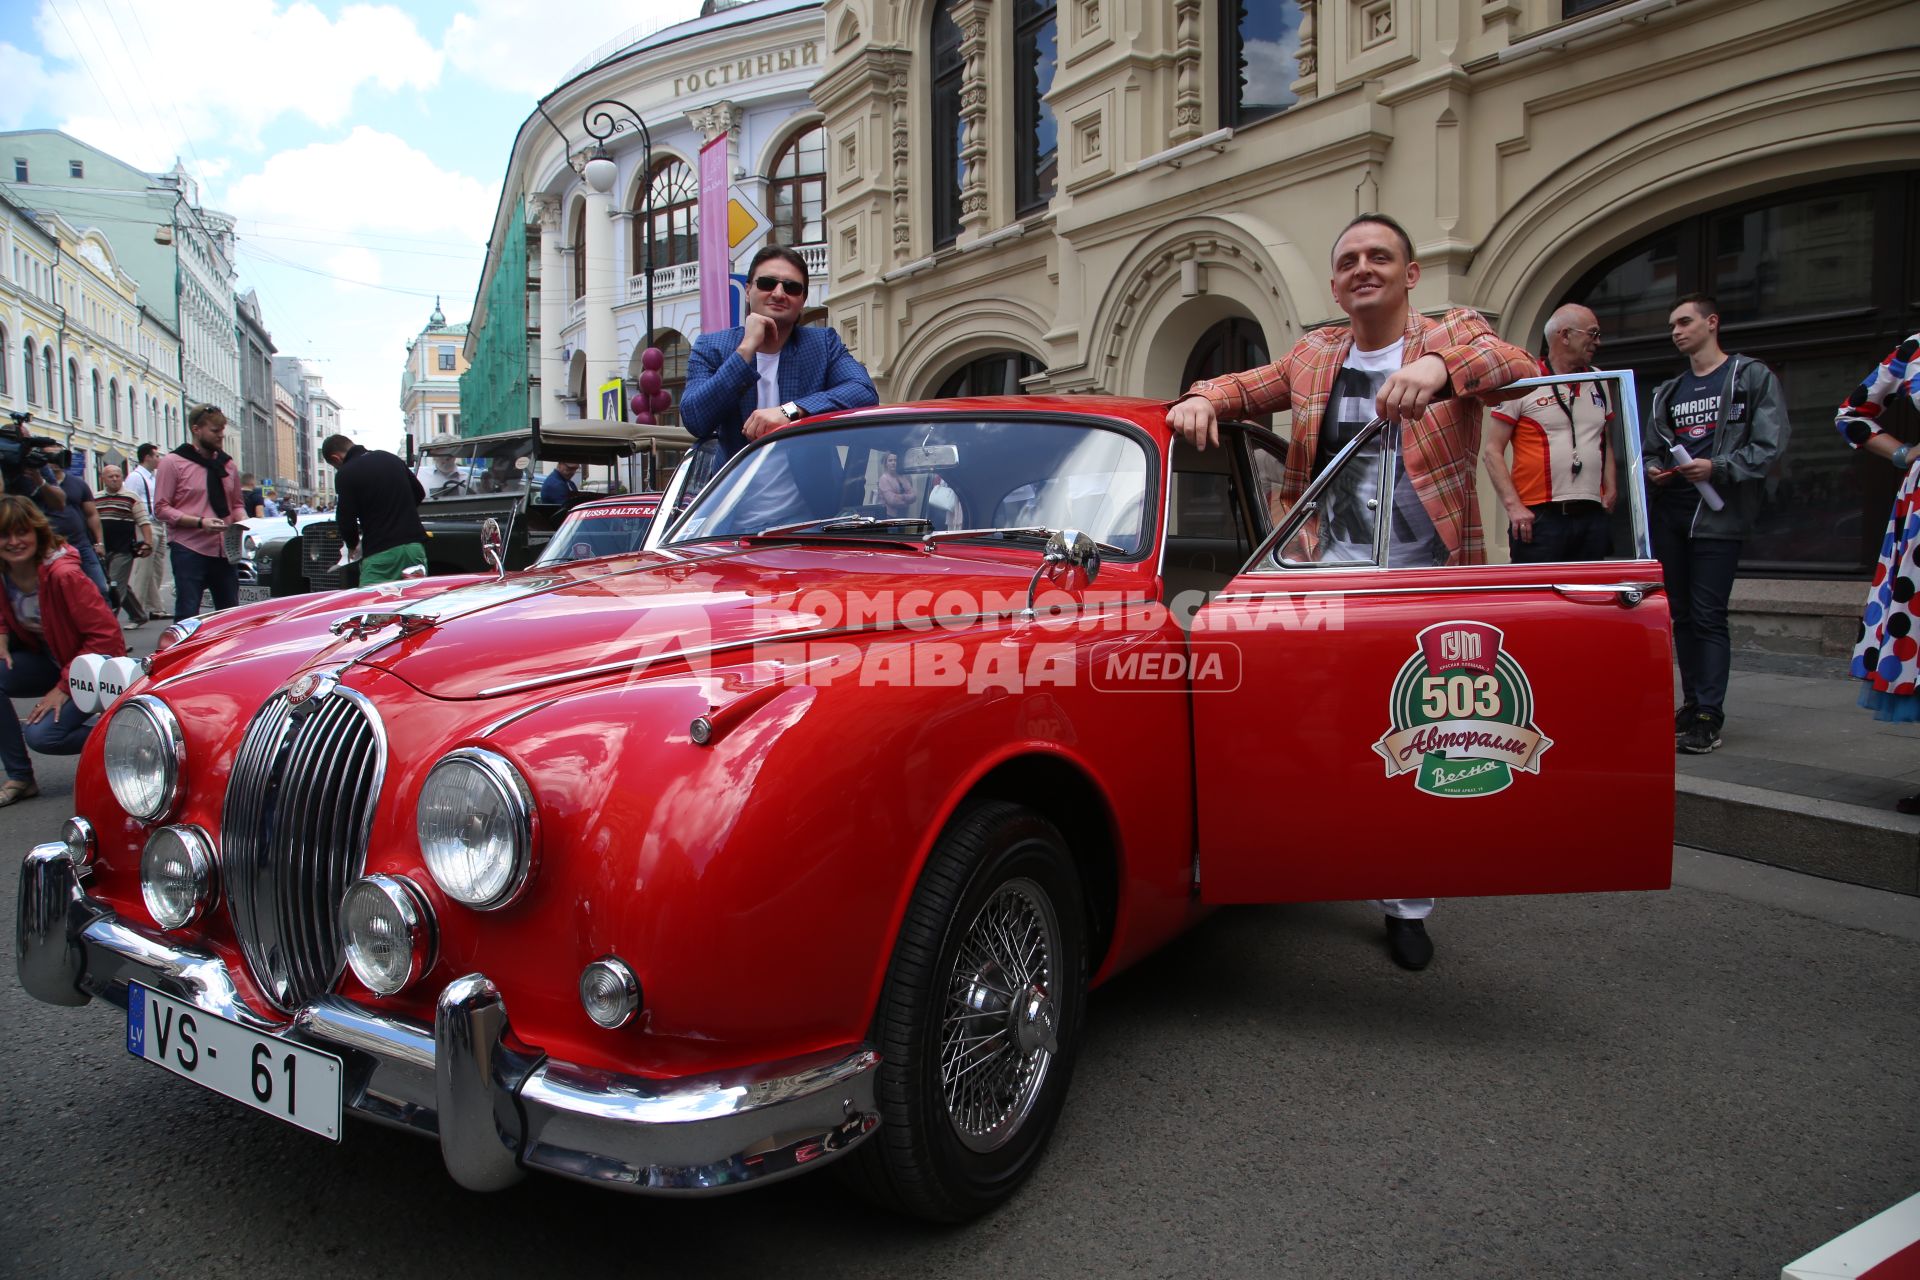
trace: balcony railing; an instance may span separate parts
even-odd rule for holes
[[[567,321],[569,327],[582,323],[585,315],[585,296],[570,300]]]
[[[653,273],[653,292],[656,301],[698,291],[699,283],[699,264],[694,261],[656,268]],[[806,265],[809,277],[816,282],[829,278],[829,252],[825,243],[796,246]],[[631,276],[627,286],[627,302],[636,304],[645,298],[645,278],[642,273]]]

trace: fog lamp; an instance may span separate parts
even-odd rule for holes
[[[163,929],[176,930],[191,924],[203,914],[215,897],[213,848],[207,834],[192,826],[167,826],[153,832],[145,845],[141,865],[142,898],[151,916]]]
[[[404,878],[373,874],[356,882],[345,897],[342,910],[342,930],[345,955],[356,978],[377,995],[391,997],[431,969],[436,932],[430,908],[418,888]]]
[[[84,819],[76,816],[68,819],[62,826],[61,839],[71,860],[77,868],[84,870],[90,866],[96,851],[96,839],[92,826]]]
[[[609,1029],[617,1028],[628,1022],[640,1008],[641,990],[637,977],[625,962],[614,956],[605,956],[586,965],[580,979],[579,988],[583,1009],[596,1024]]]

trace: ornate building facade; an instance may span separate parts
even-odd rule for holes
[[[0,196],[0,364],[0,408],[33,414],[30,432],[62,440],[94,481],[99,464],[133,457],[138,442],[153,438],[181,404],[178,335],[141,303],[139,283],[120,265],[113,242],[99,228],[80,229],[54,211],[35,214]]]
[[[258,296],[251,288],[236,298],[236,346],[239,356],[240,394],[229,414],[236,431],[230,432],[229,441],[239,445],[239,451],[229,449],[240,465],[273,487],[290,487],[291,452],[283,454],[277,447],[274,419],[274,386],[272,360],[277,350],[264,323]]]
[[[426,326],[408,345],[407,360],[401,383],[400,406],[406,429],[420,446],[439,435],[461,435],[461,378],[469,365],[463,350],[469,326],[462,324],[448,324],[438,300]]]
[[[116,261],[138,284],[140,305],[178,338],[176,365],[170,372],[185,389],[185,401],[216,403],[233,416],[240,401],[240,363],[235,311],[234,222],[229,216],[200,206],[197,184],[178,163],[169,174],[151,175],[56,129],[0,133],[0,164],[11,170],[13,198],[33,210],[55,212],[76,228],[106,228],[116,251]],[[170,447],[185,440],[185,403],[163,406],[152,425],[142,422],[143,437]]]
[[[827,63],[821,0],[753,0],[708,6],[702,15],[595,58],[548,95],[518,132],[501,195],[466,348],[475,365],[467,378],[469,416],[490,430],[599,414],[598,389],[614,379],[638,380],[640,354],[651,344],[664,350],[667,384],[677,400],[691,343],[699,336],[699,178],[701,147],[725,132],[725,171],[729,186],[728,267],[737,274],[757,247],[769,241],[795,246],[810,264],[812,321],[820,319],[836,283],[825,228],[827,140],[807,91]],[[580,170],[593,145],[583,114],[608,98],[640,115],[651,138],[649,150],[629,123],[617,128],[604,144],[616,167],[606,191],[587,183]],[[659,441],[668,452],[688,441],[670,413]],[[627,121],[626,111],[613,108],[606,120]],[[524,373],[513,368],[517,352],[524,353]]]
[[[1410,228],[1424,273],[1413,300],[1424,312],[1475,306],[1511,340],[1537,351],[1545,318],[1564,300],[1587,301],[1601,316],[1604,364],[1635,369],[1642,395],[1679,368],[1664,326],[1673,298],[1699,288],[1721,297],[1725,345],[1769,360],[1787,387],[1796,434],[1747,555],[1750,567],[1850,575],[1872,560],[1894,480],[1858,464],[1830,427],[1833,405],[1914,321],[1920,267],[1920,65],[1890,0],[907,0],[825,0],[826,57],[811,95],[825,119],[826,240],[833,258],[833,321],[889,401],[979,391],[1113,392],[1171,398],[1197,377],[1258,363],[1339,314],[1330,299],[1328,253],[1341,226],[1363,209],[1390,212]]]

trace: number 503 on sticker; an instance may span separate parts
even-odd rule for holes
[[[127,1046],[131,1054],[261,1112],[337,1142],[341,1136],[343,1105],[342,1062],[336,1057],[252,1029],[234,1021],[135,984],[128,987]]]

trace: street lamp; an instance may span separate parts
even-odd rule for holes
[[[637,423],[651,426],[671,405],[671,396],[661,384],[664,354],[652,345],[655,332],[653,249],[653,193],[650,132],[638,112],[619,100],[608,98],[594,101],[582,110],[582,127],[594,144],[575,152],[559,127],[546,117],[569,148],[568,163],[597,194],[610,194],[619,174],[606,141],[629,130],[637,135],[641,149],[642,201],[643,232],[641,236],[645,339],[648,345],[642,352],[640,388],[630,404]]]

